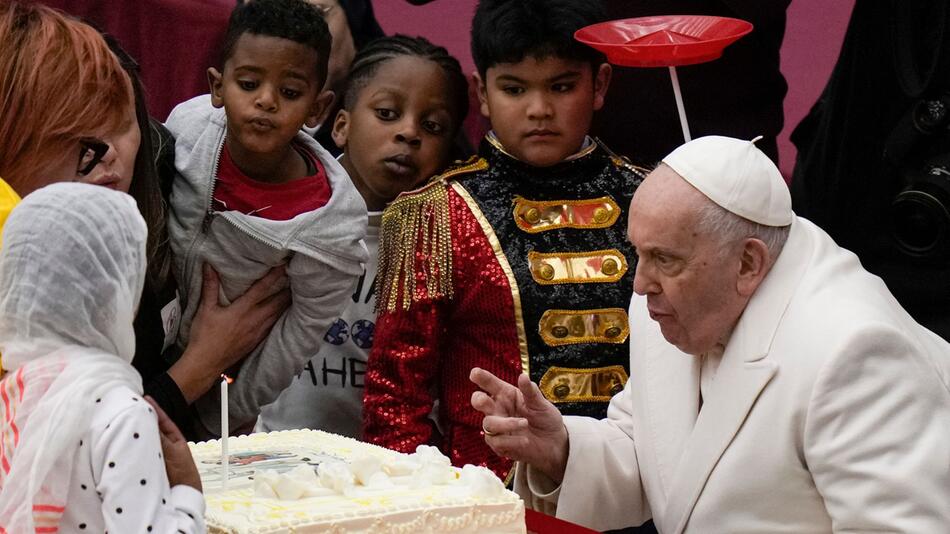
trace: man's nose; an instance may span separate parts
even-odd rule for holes
[[[633,289],[636,294],[643,296],[643,295],[660,293],[660,287],[652,277],[647,273],[648,269],[644,266],[643,262],[638,262],[635,272],[633,284]]]

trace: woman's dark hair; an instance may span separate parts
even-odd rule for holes
[[[343,109],[352,109],[360,92],[373,78],[381,65],[394,58],[405,56],[411,56],[433,61],[441,67],[447,78],[450,89],[449,101],[456,115],[456,128],[460,127],[468,113],[468,83],[459,63],[445,48],[434,44],[422,37],[410,37],[403,34],[375,39],[359,51],[352,63],[343,93]]]
[[[139,76],[139,64],[122,49],[115,37],[108,34],[102,34],[110,49],[118,58],[122,67],[129,76],[133,88],[136,117],[141,136],[141,141],[136,155],[130,187],[128,192],[135,200],[148,228],[148,236],[146,246],[147,270],[147,286],[158,290],[166,285],[171,269],[171,257],[166,225],[166,196],[163,192],[163,185],[159,168],[163,161],[159,155],[169,155],[169,149],[173,150],[170,144],[170,136],[159,135],[160,126],[153,124],[148,114],[144,92]]]
[[[359,51],[370,42],[385,35],[376,18],[373,9],[371,0],[338,0],[339,5],[343,10],[346,16],[352,39],[354,43],[354,48]]]
[[[484,78],[488,68],[500,63],[517,63],[528,57],[542,58],[551,56],[590,63],[595,70],[605,59],[603,54],[575,40],[573,36],[576,31],[586,26],[606,20],[606,13],[600,1],[596,0],[480,0],[472,22],[471,41],[472,56],[479,74]]]
[[[321,11],[315,6],[303,0],[256,0],[252,2],[241,2],[232,10],[222,48],[219,67],[223,71],[225,62],[231,57],[235,44],[243,34],[248,33],[290,40],[312,48],[317,53],[317,76],[321,83],[326,81],[331,45],[331,34]]]

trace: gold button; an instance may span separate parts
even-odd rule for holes
[[[533,225],[540,222],[541,216],[540,211],[536,208],[532,207],[525,211],[523,215],[524,220]]]
[[[624,386],[618,382],[614,381],[611,387],[610,392],[611,396],[616,395],[623,391]]]
[[[563,398],[567,397],[570,392],[570,388],[567,384],[562,382],[557,385],[553,388],[553,392],[555,396],[559,399],[563,399]]]
[[[599,207],[594,210],[593,217],[594,222],[600,224],[604,223],[608,220],[610,215],[607,209],[603,207]]]
[[[604,333],[606,337],[612,339],[617,337],[621,335],[622,331],[621,327],[617,326],[611,326],[606,329]]]
[[[554,267],[546,263],[542,263],[538,269],[538,276],[542,279],[548,281],[554,279],[555,271]]]
[[[618,262],[611,258],[603,260],[601,270],[604,275],[611,276],[617,274],[619,267]]]
[[[551,328],[551,334],[556,338],[565,338],[569,333],[568,328],[562,325],[558,325]]]

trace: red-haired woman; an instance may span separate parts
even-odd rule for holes
[[[202,302],[188,347],[174,354],[166,353],[177,334],[177,298],[165,228],[165,194],[168,190],[162,167],[173,173],[173,153],[170,136],[148,117],[135,63],[112,39],[104,48],[102,36],[92,28],[46,7],[4,2],[0,24],[0,175],[20,196],[53,182],[82,181],[132,194],[148,227],[146,284],[135,323],[137,343],[134,364],[145,380],[145,392],[156,400],[187,436],[192,436],[192,413],[188,405],[214,385],[222,373],[241,359],[264,337],[289,300],[281,269],[274,270],[228,307],[217,305],[217,277],[213,271],[206,271]]]

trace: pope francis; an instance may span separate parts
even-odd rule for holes
[[[531,507],[601,531],[637,525],[652,517],[661,533],[950,532],[950,345],[912,320],[878,278],[866,272],[855,255],[839,247],[821,229],[792,213],[788,190],[777,168],[752,142],[720,137],[702,137],[675,150],[645,179],[631,202],[628,233],[639,255],[630,310],[631,374],[624,391],[613,398],[606,420],[561,416],[523,374],[516,388],[477,368],[471,378],[483,389],[472,396],[472,405],[485,414],[483,425],[486,442],[498,453],[519,461],[514,485]]]

